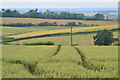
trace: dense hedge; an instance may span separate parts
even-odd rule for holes
[[[112,44],[115,46],[120,46],[120,43],[115,43],[117,44]]]
[[[24,45],[56,45],[52,42],[48,41],[49,42],[37,42],[27,43],[22,44]]]
[[[0,25],[3,26],[8,26],[15,27],[19,27],[32,26],[80,26],[84,27],[93,26],[97,26],[99,25],[95,25],[91,24],[91,25],[84,24],[80,22],[69,22],[65,24],[66,25],[60,24],[60,25],[56,22],[51,23],[47,22],[44,22],[36,24],[28,23],[16,23],[6,24],[4,23]]]
[[[54,22],[55,23],[44,22],[42,23],[37,24],[27,23],[16,23],[6,24],[4,23],[0,25],[5,26],[9,26],[14,27],[18,27],[31,26],[58,26],[58,24]]]

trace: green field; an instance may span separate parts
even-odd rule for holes
[[[89,46],[80,47],[78,46],[74,47],[68,46],[56,47],[58,46],[3,46],[3,58],[2,56],[3,62],[3,78],[117,78],[118,76],[118,66],[117,68],[118,60],[118,47],[112,46],[101,47],[97,46],[93,47]],[[82,60],[81,54],[82,54],[84,55],[87,62],[84,63]],[[76,47],[81,51],[81,53],[80,55],[76,49]],[[87,64],[87,67],[83,65],[83,62],[86,66]]]
[[[59,36],[47,37],[35,38],[23,40],[11,42],[9,43],[16,43],[20,44],[34,42],[45,42],[49,41],[53,42],[57,45],[70,45],[71,41],[70,43],[71,36],[69,35],[65,35],[67,36]],[[93,36],[97,34],[79,34],[77,35],[73,35],[73,44],[77,44],[81,46],[93,46],[94,45],[93,41],[94,43],[93,38]],[[115,38],[118,38],[118,32],[113,32]]]
[[[14,35],[7,36],[9,37],[16,38],[14,39],[23,38],[34,37],[38,36],[49,35],[53,35],[61,33],[65,34],[66,33],[70,33],[71,29],[70,31],[70,27],[67,27],[67,29],[60,29],[54,30],[40,31],[35,31],[27,33]],[[90,32],[94,32],[95,31],[107,29],[108,30],[118,29],[118,25],[109,25],[105,26],[96,26],[92,27],[94,26],[88,27],[81,27],[75,28],[77,27],[74,28],[73,26],[73,30],[72,28],[73,33],[84,32],[82,33]],[[57,27],[57,26],[56,25],[56,27]],[[49,30],[49,27],[48,28]],[[53,29],[54,29],[54,28],[53,27]]]
[[[63,26],[38,26],[24,27],[14,27],[4,26],[0,26],[1,29],[2,27],[2,34],[3,36],[14,35],[23,34],[27,33],[40,31],[40,32],[52,30],[62,29],[66,29],[69,27]]]

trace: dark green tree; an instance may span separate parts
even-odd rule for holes
[[[2,12],[5,12],[5,9],[2,9]]]
[[[115,39],[117,38],[113,38],[113,33],[107,30],[102,30],[98,31],[96,36],[93,36],[94,41],[94,45],[104,46],[105,45],[111,45],[114,41],[115,43]]]
[[[76,22],[69,22],[65,25],[68,26],[77,26]]]
[[[105,18],[106,17],[102,14],[99,13],[95,14],[95,19],[98,20],[104,20]]]
[[[78,22],[78,26],[82,26],[84,24],[82,22]]]

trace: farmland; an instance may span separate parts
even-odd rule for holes
[[[84,20],[69,20],[55,19],[43,19],[29,18],[15,18],[3,17],[2,19],[2,23],[10,24],[11,23],[30,23],[37,24],[43,22],[45,22],[46,21],[51,23],[56,22],[60,25],[61,24],[66,24],[68,22],[81,22],[85,24],[91,25],[91,24],[104,26],[105,25],[116,25],[119,23],[116,21],[98,21]]]
[[[0,80],[2,77],[2,54],[0,54]],[[2,53],[2,46],[0,49],[0,53]]]
[[[2,56],[3,62],[3,78],[117,78],[118,76],[118,66],[117,68],[118,60],[118,47],[112,46],[104,46],[106,47],[93,46],[95,47],[87,46],[82,47],[78,46],[74,47],[68,46],[60,46],[62,47],[54,46],[15,46],[12,45],[8,46],[3,46],[3,58]],[[83,65],[83,61],[81,56],[76,49],[77,47],[85,57],[87,62],[85,63],[89,68]],[[18,70],[19,68],[19,72]]]
[[[71,39],[70,35],[65,35],[67,36],[59,36],[47,37],[35,38],[23,40],[11,42],[9,43],[17,43],[21,44],[25,43],[38,42],[45,42],[49,41],[53,42],[57,45],[70,45],[70,39]],[[92,34],[83,34],[73,35],[73,44],[77,44],[81,46],[93,46],[94,45],[93,42],[93,38],[92,37],[97,34],[94,33]],[[118,38],[118,32],[113,32],[115,38]]]
[[[21,38],[30,37],[44,35],[48,34],[52,34],[65,33],[70,33],[70,29],[61,29],[59,30],[53,30],[40,32],[40,31],[35,32],[31,32],[23,34],[16,35],[10,36],[9,37],[17,38]],[[77,28],[73,28],[73,33],[80,32],[85,32],[92,31],[90,32],[95,31],[107,29],[109,30],[113,29],[117,29],[119,27],[116,25],[109,25],[107,26],[103,26],[89,27],[85,27]]]
[[[64,26],[58,26],[60,27],[56,26],[44,26],[46,27],[41,26],[37,26],[25,27],[13,27],[5,26],[0,26],[1,27],[2,27],[2,35],[4,36],[15,35],[28,33],[32,32],[36,32],[39,31],[40,32],[52,30],[63,29],[69,28]]]
[[[35,37],[35,38],[31,38],[17,41],[9,42],[7,43],[16,44],[21,44],[19,45],[3,45],[2,48],[2,66],[0,66],[0,68],[3,67],[2,72],[2,77],[5,78],[118,78],[118,46],[94,46],[93,40],[93,36],[96,35],[95,31],[107,29],[109,30],[118,29],[118,26],[116,21],[95,21],[89,20],[91,21],[81,20],[68,20],[50,19],[20,18],[9,18],[5,17],[1,19],[3,19],[3,23],[9,24],[10,23],[31,23],[36,24],[47,21],[48,22],[52,22],[50,23],[56,22],[59,24],[65,24],[72,21],[85,23],[86,24],[91,24],[100,25],[98,26],[83,27],[77,26],[73,26],[73,37],[73,45],[75,46],[70,46],[70,38],[71,40],[70,34],[65,34],[66,33],[70,33],[70,27],[66,26],[31,26],[19,27],[1,26],[0,27],[2,27],[2,36],[15,38],[15,39],[31,37]],[[29,45],[24,45],[22,44],[27,43],[48,42],[46,41],[50,41],[54,43],[55,43],[55,45],[49,46],[37,45],[39,46],[33,45],[35,46]],[[115,38],[118,38],[118,32],[119,31],[116,30],[112,31]],[[64,34],[63,35],[55,35],[60,33]],[[43,35],[52,35],[54,36],[45,36],[45,37]],[[37,36],[43,36],[43,37],[40,37],[36,38],[36,35]],[[94,32],[92,33],[85,33],[87,32]],[[83,34],[80,33],[83,32]],[[1,57],[0,60],[1,62]]]

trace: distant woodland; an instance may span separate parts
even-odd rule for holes
[[[20,11],[15,10],[5,9],[7,10],[3,9],[0,11],[1,16],[0,14],[0,17],[12,17],[27,18],[35,18],[50,19],[68,19],[83,20],[106,20],[104,15],[99,13],[98,13],[91,17],[90,16],[86,16],[82,13],[77,13],[63,12],[58,12],[60,13],[48,10],[44,11],[46,12],[41,12],[37,10],[39,9],[31,10],[27,11],[29,12],[23,13],[18,12]]]

